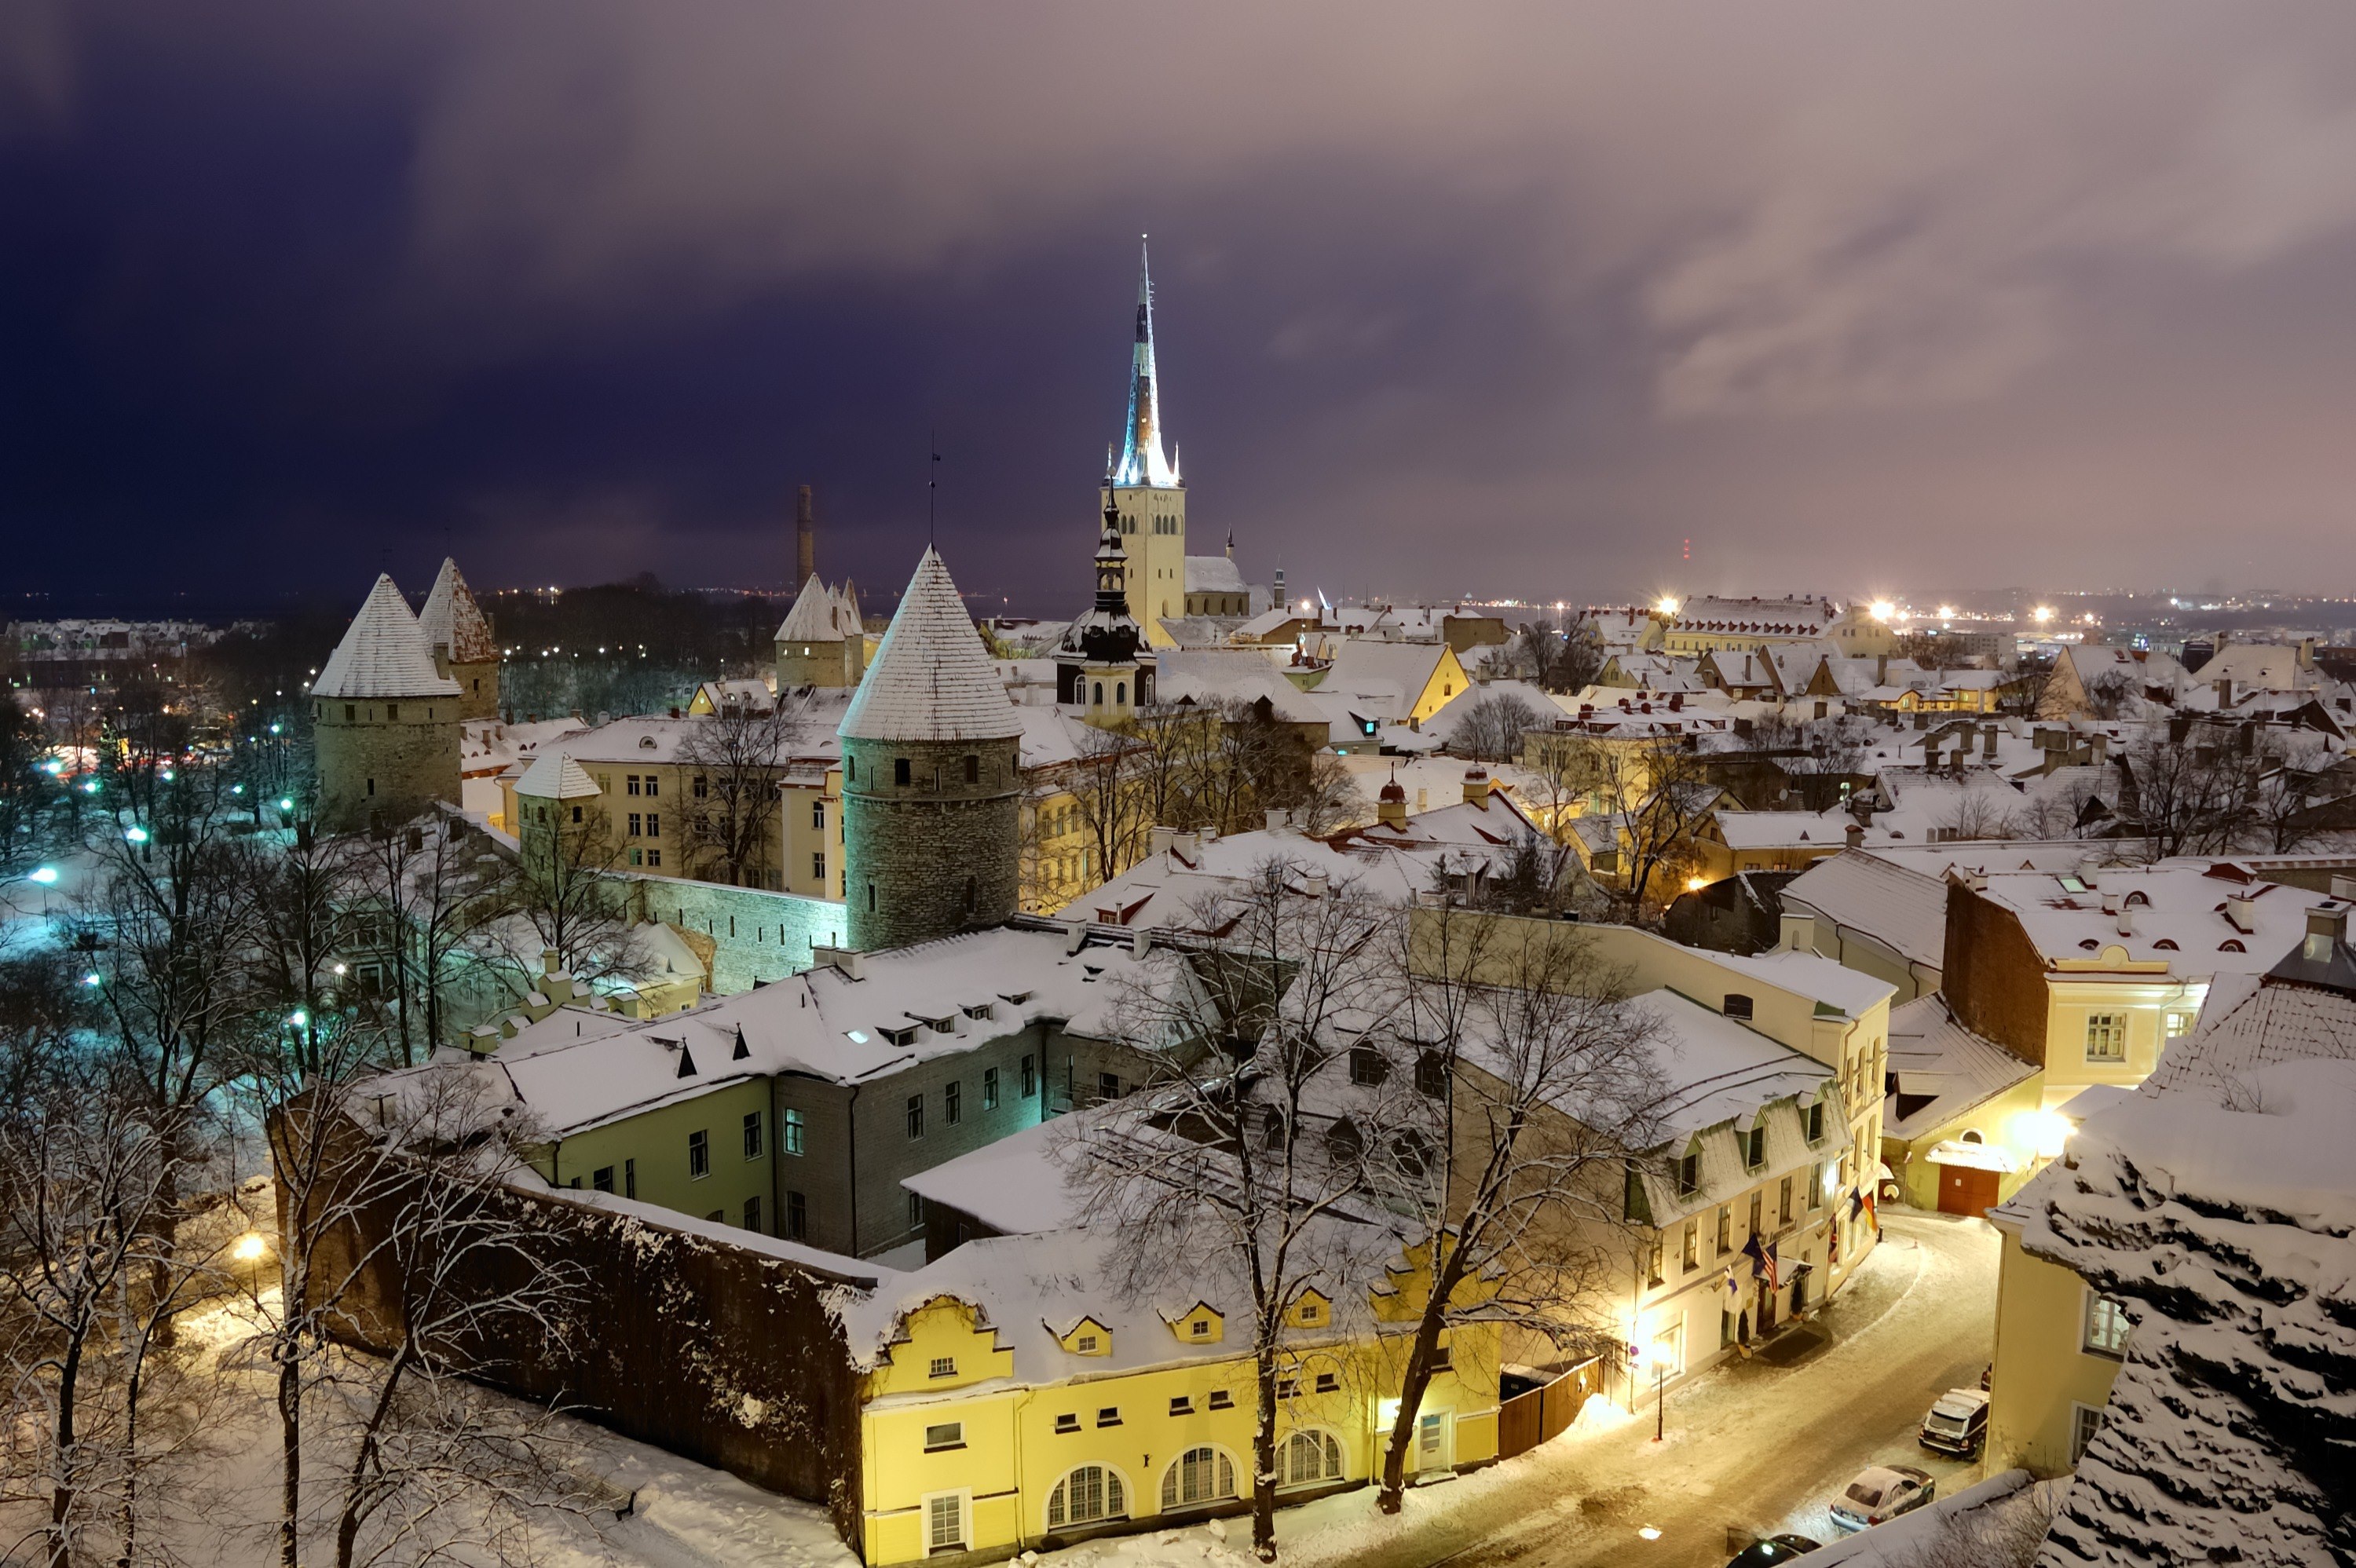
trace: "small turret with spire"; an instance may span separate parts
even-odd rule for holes
[[[1070,624],[1055,650],[1059,704],[1077,709],[1089,723],[1115,725],[1127,721],[1138,708],[1149,704],[1156,658],[1146,648],[1146,639],[1129,608],[1129,557],[1122,539],[1118,505],[1108,496],[1094,565],[1096,592],[1091,609]]]

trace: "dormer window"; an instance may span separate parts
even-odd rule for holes
[[[1078,1354],[1093,1354],[1097,1352],[1099,1345],[1099,1337],[1095,1334],[1084,1334],[1077,1337],[1075,1342],[1075,1349]]]

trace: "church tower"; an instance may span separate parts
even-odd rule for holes
[[[1099,728],[1113,728],[1127,723],[1150,702],[1157,657],[1145,648],[1143,636],[1129,608],[1126,555],[1116,507],[1108,499],[1095,560],[1096,594],[1092,608],[1069,624],[1055,651],[1058,703]]]
[[[928,547],[839,728],[841,748],[847,927],[851,946],[862,950],[899,947],[1003,923],[1016,911],[1019,889],[1020,719],[938,553]]]
[[[1162,617],[1186,614],[1185,493],[1176,463],[1164,455],[1156,371],[1150,268],[1141,249],[1128,414],[1121,449],[1110,464],[1102,494],[1106,510],[1117,518],[1128,557],[1126,600],[1130,614],[1153,647],[1171,646],[1174,641],[1161,624]]]

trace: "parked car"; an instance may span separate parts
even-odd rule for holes
[[[1847,1532],[1861,1531],[1922,1506],[1935,1497],[1935,1479],[1925,1471],[1907,1466],[1875,1466],[1864,1470],[1828,1508],[1833,1526]]]
[[[1729,1561],[1727,1568],[1769,1568],[1787,1563],[1797,1556],[1818,1549],[1820,1543],[1807,1537],[1794,1533],[1782,1533],[1772,1537],[1761,1539]]]
[[[1966,1458],[1976,1456],[1986,1437],[1990,1394],[1976,1389],[1953,1389],[1939,1397],[1927,1413],[1919,1431],[1919,1442],[1924,1447]]]

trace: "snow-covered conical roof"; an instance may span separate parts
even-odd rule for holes
[[[973,622],[938,554],[928,546],[838,731],[849,739],[947,741],[1012,739],[1022,735],[1021,720],[981,643]]]
[[[429,647],[446,646],[450,662],[466,664],[495,662],[499,656],[492,629],[453,559],[445,558],[417,621]]]
[[[315,683],[311,695],[319,698],[362,699],[457,697],[460,689],[455,680],[439,676],[427,640],[390,575],[381,573]]]
[[[815,573],[805,583],[773,640],[782,643],[839,642],[861,634],[856,613],[849,608],[841,593],[828,588]]]
[[[603,793],[578,763],[562,752],[543,752],[518,780],[514,789],[518,795],[547,799],[566,799],[597,795]]]

